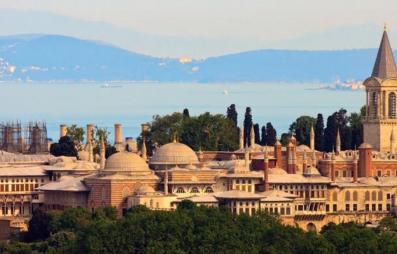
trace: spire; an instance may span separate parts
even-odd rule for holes
[[[339,129],[339,127],[337,131],[336,142],[336,154],[339,154],[341,150],[341,139]]]
[[[315,149],[315,134],[314,129],[312,124],[310,132],[310,149],[314,151]]]
[[[100,168],[102,171],[105,167],[105,163],[106,159],[105,156],[106,150],[105,143],[103,138],[101,138],[100,141]]]
[[[375,63],[372,74],[372,77],[377,77],[383,79],[391,78],[393,77],[397,77],[397,72],[394,58],[392,49],[389,40],[387,32],[386,25],[385,25],[383,34],[381,42],[378,51]]]

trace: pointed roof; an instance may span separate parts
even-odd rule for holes
[[[389,40],[386,29],[385,28],[382,38],[375,63],[372,74],[373,77],[377,77],[383,79],[397,77],[397,71],[395,62],[392,49]]]

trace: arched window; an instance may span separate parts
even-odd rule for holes
[[[350,201],[350,193],[351,192],[347,191],[345,193],[345,201]]]
[[[178,187],[176,193],[185,193],[185,191],[182,187]]]
[[[333,201],[337,201],[337,193],[335,192],[333,192]]]
[[[200,192],[198,188],[196,187],[191,188],[191,191],[189,192],[194,193],[199,193]]]
[[[396,94],[393,92],[392,92],[389,94],[388,103],[389,101],[388,106],[388,110],[389,118],[396,118]]]
[[[377,92],[372,92],[371,95],[371,115],[372,117],[376,117],[378,113],[378,97]]]
[[[376,201],[376,197],[377,195],[376,191],[372,191],[372,201]]]
[[[370,201],[370,193],[371,192],[367,191],[365,193],[365,201]]]
[[[358,201],[358,195],[357,191],[354,191],[353,194],[353,201]]]
[[[380,191],[378,193],[378,199],[379,201],[383,201],[383,193],[384,192]]]
[[[212,188],[208,186],[208,187],[205,188],[205,193],[213,193],[214,192]]]

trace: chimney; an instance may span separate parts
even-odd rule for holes
[[[87,124],[86,129],[86,138],[87,144],[92,143],[93,139],[93,137],[94,125],[92,124]]]
[[[65,124],[61,124],[60,127],[60,138],[61,138],[67,135],[67,126]]]
[[[315,149],[315,133],[312,125],[311,127],[310,134],[310,148],[313,152]]]
[[[359,150],[359,160],[358,164],[359,168],[359,172],[358,176],[361,177],[368,177],[372,176],[372,146],[366,143],[364,143],[360,145]]]
[[[282,168],[282,146],[281,144],[277,139],[276,142],[274,146],[274,156],[276,160],[276,167],[281,168]]]
[[[265,149],[264,156],[264,191],[269,191],[269,187],[268,170],[268,164],[269,162],[267,152]]]
[[[353,182],[357,182],[358,178],[358,163],[357,158],[356,151],[354,151],[353,158]]]
[[[335,170],[335,153],[332,153],[331,158],[331,181],[334,182],[335,182],[336,175]]]
[[[118,123],[114,124],[114,136],[115,134],[114,139],[115,145],[122,144],[122,139],[123,141],[122,134],[122,125]]]

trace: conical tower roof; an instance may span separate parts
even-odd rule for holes
[[[379,48],[372,74],[373,77],[377,77],[383,79],[397,77],[397,71],[394,58],[392,49],[389,40],[387,32],[385,28]]]

